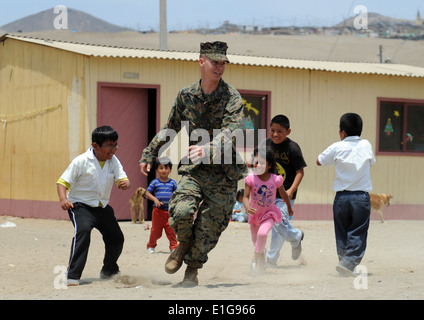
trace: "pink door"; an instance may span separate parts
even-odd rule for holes
[[[125,192],[114,187],[111,193],[110,204],[114,209],[117,220],[127,220],[131,219],[129,200],[131,196],[138,187],[142,187],[147,188],[147,178],[139,172],[139,161],[142,151],[148,144],[148,109],[149,104],[148,97],[148,89],[140,87],[130,87],[120,84],[115,84],[103,83],[98,85],[98,109],[97,122],[98,126],[108,125],[115,129],[119,136],[118,140],[119,148],[116,153],[131,183],[131,188]],[[145,217],[147,217],[147,201],[146,199],[144,204],[145,210]]]

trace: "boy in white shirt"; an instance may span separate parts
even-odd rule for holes
[[[333,188],[336,193],[333,205],[333,210],[337,253],[339,260],[339,265],[335,268],[342,276],[355,276],[354,269],[361,261],[365,253],[370,216],[370,198],[368,192],[372,190],[372,186],[370,174],[370,166],[376,162],[370,142],[360,138],[362,130],[362,118],[356,113],[345,113],[340,119],[340,129],[339,133],[341,141],[332,144],[318,156],[317,165],[322,166],[334,164],[336,172]]]
[[[115,153],[118,148],[118,134],[114,129],[108,126],[103,126],[95,129],[92,134],[92,146],[84,153],[74,159],[57,182],[57,189],[61,208],[68,211],[69,216],[75,228],[75,233],[72,242],[67,278],[67,286],[74,286],[78,284],[87,259],[91,231],[95,226],[102,234],[105,245],[105,254],[100,275],[101,279],[107,279],[120,272],[117,261],[122,251],[124,240],[123,234],[114,215],[113,208],[108,204],[112,187],[115,181],[119,189],[126,190],[130,188],[130,183],[124,170]]]

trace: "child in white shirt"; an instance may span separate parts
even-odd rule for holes
[[[124,240],[123,234],[114,215],[113,208],[108,204],[112,187],[115,182],[119,189],[126,190],[130,188],[130,183],[116,155],[118,135],[114,129],[108,126],[103,126],[95,129],[92,134],[92,146],[84,153],[74,159],[57,182],[57,189],[61,208],[68,211],[69,216],[75,228],[75,233],[72,242],[67,278],[67,286],[77,286],[86,262],[90,243],[90,235],[93,227],[97,228],[103,236],[103,240],[105,244],[105,254],[100,275],[101,279],[107,279],[120,272],[117,261],[122,251]]]
[[[372,190],[372,186],[370,174],[370,166],[375,164],[375,159],[370,142],[360,138],[362,130],[362,118],[356,113],[345,113],[340,120],[340,129],[339,133],[341,141],[332,144],[318,156],[317,165],[322,166],[335,164],[336,174],[333,189],[336,193],[333,205],[333,210],[335,229],[336,245],[339,263],[336,269],[342,276],[355,276],[354,269],[361,261],[365,253],[370,216],[370,198],[368,192]]]

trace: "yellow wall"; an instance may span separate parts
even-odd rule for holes
[[[97,94],[97,82],[130,83],[160,85],[160,126],[165,122],[178,90],[190,83],[198,80],[200,76],[198,62],[174,60],[90,57],[14,40],[8,38],[0,47],[0,75],[1,115],[23,114],[61,103],[62,107],[45,114],[6,125],[6,129],[0,129],[1,154],[0,159],[0,198],[25,199],[57,201],[55,182],[74,156],[85,151],[90,144],[91,132],[96,126]],[[363,137],[376,146],[377,97],[424,99],[424,79],[343,73],[237,65],[229,64],[223,79],[238,89],[271,91],[271,117],[282,112],[290,118],[292,130],[290,137],[301,145],[307,166],[296,203],[311,204],[331,204],[334,196],[332,189],[334,167],[317,167],[315,161],[319,153],[332,143],[338,140],[338,124],[340,116],[347,111],[360,113],[364,121]],[[424,158],[420,156],[377,156],[377,164],[372,170],[374,192],[394,194],[393,203],[414,204],[424,204],[424,199],[421,195],[424,178]],[[124,72],[139,72],[139,79],[124,79]]]
[[[84,89],[83,64],[83,57],[67,52],[9,39],[0,44],[0,116],[8,121],[0,123],[0,198],[44,200],[48,201],[57,199],[55,182],[70,158],[69,145],[73,145],[73,154],[81,153],[83,149],[84,127],[78,124],[83,123],[85,116],[85,101],[83,91],[78,89],[78,82]],[[72,119],[71,128],[76,129],[70,135],[69,131],[70,123]]]

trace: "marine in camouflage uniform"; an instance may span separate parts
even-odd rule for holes
[[[169,221],[176,233],[179,243],[179,252],[172,253],[165,267],[168,273],[174,273],[182,265],[182,257],[179,265],[170,271],[167,264],[178,255],[182,253],[183,260],[187,264],[186,277],[191,271],[195,273],[195,277],[191,277],[191,284],[197,285],[197,269],[201,268],[208,259],[208,254],[216,245],[221,234],[229,224],[237,188],[237,181],[244,177],[247,171],[243,161],[236,151],[233,132],[238,129],[243,113],[243,105],[241,97],[237,90],[220,78],[216,88],[212,93],[206,95],[202,89],[202,79],[184,88],[178,93],[167,122],[143,152],[140,163],[152,164],[157,156],[160,149],[165,143],[169,143],[170,130],[180,131],[184,122],[188,122],[188,133],[191,138],[194,130],[199,129],[207,130],[210,142],[202,145],[204,157],[199,161],[193,161],[185,157],[180,161],[178,172],[182,177],[170,201],[169,210]],[[226,51],[227,47],[226,43],[219,42],[201,44],[201,60],[203,55],[214,61],[228,62]],[[231,155],[231,161],[224,161],[224,156],[229,150]],[[201,143],[190,141],[190,145],[200,145]],[[197,210],[197,219],[193,219]]]

